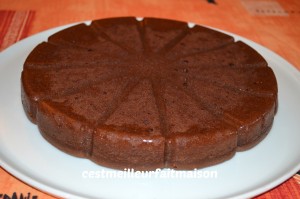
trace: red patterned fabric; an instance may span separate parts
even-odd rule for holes
[[[0,10],[0,41],[0,51],[4,49],[18,41],[28,36],[28,31],[33,20],[35,12],[33,11],[16,11],[4,10]]]
[[[276,187],[268,192],[256,197],[256,199],[283,199],[281,198],[288,199],[295,199],[300,198],[300,186],[299,182],[300,182],[295,179],[297,176],[299,179],[299,175],[298,174],[291,178],[282,184]]]

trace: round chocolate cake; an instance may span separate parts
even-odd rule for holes
[[[24,64],[22,75],[22,100],[25,111],[31,121],[37,124],[43,137],[56,147],[67,153],[80,157],[85,157],[103,166],[120,169],[131,168],[138,170],[153,170],[157,168],[192,169],[212,165],[228,159],[234,155],[236,151],[247,149],[259,142],[269,131],[272,125],[277,106],[277,82],[272,70],[262,56],[243,42],[236,41],[230,36],[198,25],[191,27],[187,23],[163,19],[149,18],[138,20],[133,17],[94,20],[90,25],[80,24],[63,30],[50,36],[47,41],[40,44],[31,52]]]

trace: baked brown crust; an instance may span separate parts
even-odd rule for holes
[[[101,165],[117,169],[132,168],[142,170],[153,170],[157,168],[192,169],[212,165],[228,159],[238,151],[250,148],[266,136],[272,126],[277,106],[277,83],[274,73],[262,56],[249,46],[225,34],[197,25],[190,29],[186,23],[164,19],[148,18],[139,21],[132,17],[99,19],[88,25],[80,24],[61,31],[49,37],[47,42],[40,43],[30,54],[24,64],[21,81],[23,107],[29,119],[37,124],[42,135],[52,144],[61,150],[75,156],[87,158]]]

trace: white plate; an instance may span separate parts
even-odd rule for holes
[[[12,46],[0,54],[0,138],[0,160],[1,166],[13,175],[27,183],[39,189],[57,196],[68,198],[186,198],[248,198],[264,192],[281,183],[300,170],[300,121],[300,74],[294,67],[282,58],[269,50],[251,41],[233,34],[236,40],[241,40],[253,47],[266,58],[276,75],[279,85],[279,109],[271,132],[262,142],[252,149],[245,152],[240,152],[227,162],[200,170],[204,176],[196,178],[181,178],[160,176],[161,172],[157,172],[155,176],[140,178],[131,176],[126,178],[86,178],[86,171],[97,172],[102,175],[110,175],[107,171],[116,171],[107,168],[101,167],[87,160],[70,156],[56,149],[42,138],[36,126],[27,119],[23,110],[20,97],[20,76],[25,58],[34,47],[39,43],[46,40],[48,36],[68,26],[64,26],[46,31],[26,39]],[[213,173],[212,177],[206,176]]]

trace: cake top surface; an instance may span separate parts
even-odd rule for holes
[[[255,122],[272,106],[277,95],[277,86],[275,77],[264,58],[249,46],[239,41],[235,42],[231,36],[197,25],[189,27],[187,23],[153,18],[146,18],[139,20],[133,17],[125,17],[92,21],[90,25],[80,24],[61,31],[49,37],[48,41],[37,46],[27,59],[24,65],[24,79],[32,79],[27,82],[30,91],[34,98],[56,108],[72,117],[93,125],[98,128],[105,128],[119,130],[123,132],[165,137],[185,135],[192,135],[196,132],[208,132],[223,129],[241,128]]]

